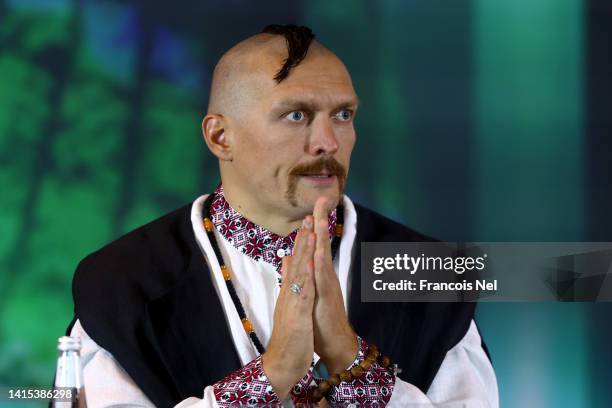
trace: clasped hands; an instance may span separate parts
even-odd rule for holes
[[[312,215],[306,216],[295,240],[293,254],[283,258],[282,268],[283,284],[275,306],[273,332],[266,352],[262,356],[263,368],[273,388],[281,400],[287,396],[292,388],[306,373],[310,367],[314,351],[320,356],[330,373],[336,373],[346,369],[353,361],[357,353],[357,337],[348,320],[338,278],[334,270],[328,228],[329,200],[323,197],[316,201]],[[293,292],[289,289],[292,283],[296,283],[302,288],[299,294]]]

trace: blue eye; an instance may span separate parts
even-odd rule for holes
[[[350,120],[352,116],[352,112],[350,110],[344,109],[335,114],[336,119],[340,120],[341,121],[348,121]]]
[[[287,118],[291,121],[296,122],[298,122],[304,119],[305,117],[304,113],[301,111],[293,111],[287,114]]]

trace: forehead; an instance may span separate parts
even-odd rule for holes
[[[357,99],[350,76],[346,68],[338,58],[331,54],[329,55],[320,55],[306,59],[292,69],[288,77],[279,83],[272,81],[266,93],[267,99],[273,103],[285,100],[303,100],[304,102],[328,105],[328,104],[347,103],[357,104]]]

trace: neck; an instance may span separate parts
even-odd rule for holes
[[[284,215],[276,209],[268,209],[251,200],[242,200],[240,194],[227,186],[223,185],[224,194],[225,198],[232,208],[238,212],[243,216],[254,223],[278,235],[287,236],[302,225],[303,218],[306,214],[302,216],[293,217]]]

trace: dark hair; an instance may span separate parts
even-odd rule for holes
[[[274,79],[279,83],[285,79],[289,74],[291,69],[298,65],[305,57],[311,44],[315,36],[312,32],[310,28],[304,26],[288,25],[268,25],[261,31],[264,33],[284,36],[286,40],[288,51],[288,56],[280,70],[275,74]]]

